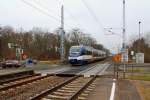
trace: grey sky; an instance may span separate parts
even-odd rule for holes
[[[98,42],[104,44],[104,46],[112,50],[112,51],[116,51],[117,47],[121,47],[122,41],[121,37],[118,35],[104,35],[108,33],[102,29],[106,27],[110,27],[117,28],[122,27],[122,0],[85,0],[93,11],[98,19],[99,19],[100,23],[97,23],[88,11],[88,10],[83,3],[82,0],[64,0],[65,10],[65,27],[66,31],[70,30],[73,27],[77,27],[81,28],[84,32],[86,32],[97,39]],[[22,2],[22,0],[0,0],[0,24],[3,25],[10,25],[18,29],[18,28],[22,27],[26,30],[32,29],[32,27],[40,27],[48,29],[51,31],[60,26],[59,22],[40,13],[36,10]],[[138,34],[138,20],[142,21],[142,33],[150,31],[150,10],[149,12],[150,6],[150,0],[126,0],[126,12],[127,38],[130,39],[128,38],[134,34]],[[58,19],[59,21],[60,12],[60,10],[61,0],[24,0],[33,4],[37,7],[42,9]],[[115,32],[121,35],[122,30],[112,30]],[[43,6],[47,8],[43,9]],[[38,3],[39,5],[35,4]],[[46,10],[48,9],[49,11]],[[98,24],[103,24],[101,25]]]

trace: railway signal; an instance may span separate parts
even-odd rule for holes
[[[21,60],[22,58],[22,56],[21,56],[23,53],[24,52],[20,45],[12,43],[8,43],[8,48],[10,49],[14,48],[16,51],[16,59]]]

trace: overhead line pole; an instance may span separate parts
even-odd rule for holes
[[[83,29],[83,25],[79,23],[79,22],[76,18],[69,10],[70,9],[65,8],[65,12],[66,10],[67,12],[70,16],[71,18],[72,16],[72,18],[76,23],[75,27],[77,25],[78,27],[78,25],[82,27]],[[56,0],[60,3],[62,3],[58,0]]]
[[[64,62],[65,58],[65,54],[64,43],[64,34],[65,36],[64,27],[64,5],[62,3],[61,10],[61,26],[60,30],[61,40],[61,48],[60,46],[61,50],[60,52],[61,58],[61,62]]]
[[[1,32],[2,28],[0,26],[0,50],[2,51],[2,33]],[[0,54],[0,59],[2,57],[2,53],[1,51]],[[0,64],[0,66],[1,66],[1,65]]]
[[[122,47],[125,51],[126,47],[126,42],[125,44],[126,40],[126,28],[125,15],[125,0],[123,0],[123,42]]]
[[[126,22],[125,17],[125,0],[123,0],[123,37],[122,50],[123,48],[122,56],[122,60],[124,64],[123,67],[124,71],[123,72],[123,78],[125,78],[126,67],[125,63],[127,54],[126,51],[126,24],[125,20]]]

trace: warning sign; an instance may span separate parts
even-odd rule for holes
[[[120,54],[118,54],[114,56],[113,59],[114,62],[119,63],[121,62],[122,55]]]
[[[27,55],[26,54],[22,54],[22,57],[24,60],[27,59]]]

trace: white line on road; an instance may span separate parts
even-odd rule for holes
[[[106,70],[109,66],[109,64],[105,64],[103,67],[102,71],[98,73],[100,74],[98,75],[103,75]]]
[[[112,85],[110,98],[109,100],[114,100],[115,93],[116,83],[114,81]],[[112,80],[116,81],[116,79],[114,79]]]

